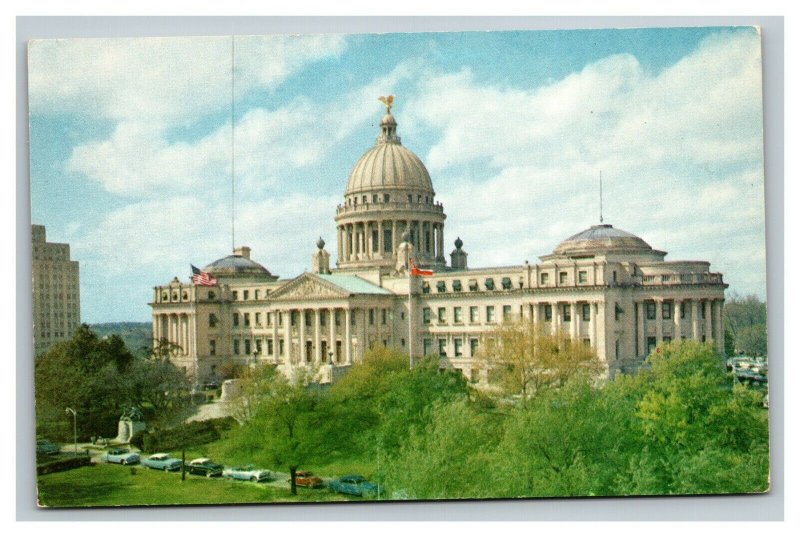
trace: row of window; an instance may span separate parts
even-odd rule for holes
[[[450,281],[450,291],[455,292],[463,292],[462,280],[457,279]],[[484,280],[484,291],[494,291],[496,287],[494,278],[489,277]],[[500,285],[503,290],[510,290],[513,288],[512,279],[509,277],[503,277],[500,281]],[[467,285],[469,291],[475,292],[480,290],[477,279],[469,279]],[[447,282],[443,281],[436,281],[436,287],[437,293],[443,293],[448,292],[447,286]],[[430,282],[424,281],[422,287],[423,293],[430,293],[431,289]],[[520,288],[524,287],[521,277],[518,283]]]
[[[251,313],[232,313],[232,323],[235,328],[240,326],[249,327],[261,327],[263,318],[267,327],[271,327],[273,323],[273,312],[267,312],[262,316],[262,312],[253,312],[251,317]],[[386,326],[391,314],[390,310],[386,308],[369,308],[367,312],[367,321],[370,326],[379,323]],[[327,326],[329,315],[328,310],[319,310],[321,327]],[[304,313],[304,326],[309,327],[313,326],[313,314],[310,310]],[[343,314],[342,310],[336,309],[334,313],[334,322],[336,326],[341,326]],[[291,311],[290,316],[290,325],[296,327],[300,311]],[[211,313],[208,318],[208,326],[214,328],[219,321],[215,314]],[[277,312],[277,326],[283,326],[283,312]],[[356,326],[356,316],[352,315],[351,320],[351,325]]]
[[[479,306],[468,306],[469,323],[476,323],[480,322],[479,315]],[[495,305],[485,306],[485,314],[484,318],[486,323],[491,323],[495,322]],[[439,324],[443,324],[447,323],[447,308],[443,307],[438,307],[436,313],[436,319]],[[454,306],[452,310],[453,323],[457,324],[463,322],[462,315],[462,306]],[[422,311],[422,324],[431,324],[431,308],[425,307]],[[509,319],[512,313],[512,306],[508,305],[502,305],[502,315],[504,321]]]
[[[382,202],[387,203],[392,202],[390,194],[386,193],[381,195],[377,194],[372,194],[370,198],[368,195],[363,195],[359,198],[358,196],[353,196],[347,200],[348,205],[355,206],[359,205],[359,199],[361,204],[368,204],[370,201],[375,204]],[[423,198],[425,204],[429,204],[433,201],[430,196],[418,194],[417,197],[417,203],[423,203]],[[407,203],[414,203],[414,196],[411,194],[407,194]],[[400,201],[399,199],[394,201]]]
[[[454,357],[462,357],[463,355],[464,340],[461,338],[453,338],[453,349]],[[447,357],[447,338],[437,338],[437,354],[442,357]],[[469,338],[470,356],[472,357],[476,356],[479,343],[479,338]],[[426,357],[432,353],[432,340],[426,337],[423,341],[423,353]]]
[[[661,304],[661,315],[662,319],[667,320],[672,319],[674,308],[674,301],[663,301]],[[647,320],[656,320],[656,309],[657,305],[655,301],[645,301],[645,312]],[[686,302],[681,301],[679,307],[681,320],[686,318]],[[700,309],[701,318],[705,320],[706,316],[707,302],[702,302]]]

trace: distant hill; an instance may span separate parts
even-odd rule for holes
[[[113,323],[107,323],[89,324],[91,330],[97,334],[100,338],[115,334],[121,337],[130,352],[136,356],[144,356],[147,354],[143,351],[143,347],[152,347],[152,324],[148,322],[115,322]]]

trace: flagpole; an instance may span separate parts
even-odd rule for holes
[[[409,349],[409,368],[413,370],[413,360],[412,337],[413,332],[412,315],[412,274],[411,270],[409,265],[408,271],[408,305],[409,313],[408,317],[409,333],[408,345]],[[410,252],[409,254],[409,264],[410,266]]]

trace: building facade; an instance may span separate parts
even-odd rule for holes
[[[54,343],[71,339],[80,324],[80,304],[79,265],[77,261],[70,260],[70,244],[46,242],[46,228],[41,225],[32,225],[32,300],[34,355],[37,356],[45,351]]]
[[[177,280],[153,289],[153,339],[172,344],[172,360],[199,381],[213,376],[222,363],[272,363],[285,372],[314,363],[327,381],[363,357],[365,350],[376,345],[398,348],[415,356],[439,354],[442,367],[456,368],[475,383],[485,381],[486,374],[476,356],[486,336],[502,322],[523,318],[591,345],[605,365],[608,376],[635,368],[660,343],[684,338],[711,342],[723,352],[723,311],[725,283],[720,273],[711,272],[709,261],[665,261],[666,252],[655,250],[640,237],[601,223],[567,238],[537,263],[505,267],[470,268],[462,239],[456,239],[448,264],[445,256],[444,207],[437,201],[430,176],[422,161],[402,144],[389,106],[382,118],[376,143],[357,161],[348,178],[343,201],[336,209],[336,266],[320,238],[312,255],[312,271],[283,281],[252,259],[250,249],[245,246],[203,268],[218,281],[208,288]],[[433,275],[408,277],[409,257],[419,267],[431,270]]]

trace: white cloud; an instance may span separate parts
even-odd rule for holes
[[[193,123],[201,115],[230,108],[231,86],[231,37],[191,37],[103,39],[35,40],[29,45],[29,95],[31,112],[37,114],[90,111],[104,118],[116,121],[157,121],[165,125]],[[236,56],[242,60],[236,66],[236,91],[240,96],[255,88],[272,89],[311,63],[340,55],[346,46],[345,36],[265,36],[236,38]]]
[[[448,241],[460,235],[474,265],[517,263],[549,252],[560,240],[599,221],[598,173],[604,171],[606,221],[640,235],[657,248],[670,250],[670,258],[709,259],[713,270],[730,271],[740,279],[731,283],[756,291],[764,289],[764,237],[760,45],[756,33],[736,32],[715,35],[702,42],[696,51],[661,72],[648,75],[632,54],[609,56],[542,88],[517,88],[481,85],[470,70],[428,77],[406,108],[412,122],[442,134],[424,157],[448,214]],[[741,271],[741,259],[751,259],[746,277]]]

